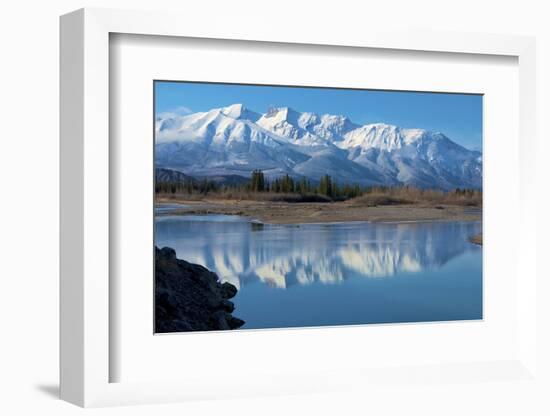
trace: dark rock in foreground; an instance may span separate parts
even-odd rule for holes
[[[230,283],[220,283],[217,275],[200,265],[192,264],[177,258],[174,249],[167,247],[160,249],[155,246],[155,277],[156,281],[155,294],[155,333],[220,330],[236,329],[240,327],[246,322],[231,315],[235,308],[233,303],[228,300],[236,295],[238,289]]]

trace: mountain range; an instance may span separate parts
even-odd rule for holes
[[[382,123],[359,125],[343,115],[320,115],[310,112],[300,112],[288,107],[274,108],[263,114],[247,109],[241,103],[187,115],[158,115],[155,124],[155,162],[157,169],[169,170],[192,176],[215,176],[234,175],[249,177],[253,170],[260,168],[269,179],[287,174],[297,178],[305,177],[315,182],[328,173],[336,182],[365,185],[410,185],[422,188],[435,188],[448,190],[456,188],[482,188],[482,152],[467,149],[453,141],[442,133],[419,129],[404,128]]]

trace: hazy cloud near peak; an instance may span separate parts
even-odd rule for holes
[[[168,111],[157,114],[157,117],[163,118],[186,115],[193,113],[192,109],[188,107],[184,106],[180,106]]]

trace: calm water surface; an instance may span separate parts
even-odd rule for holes
[[[278,225],[257,224],[241,217],[220,215],[188,216],[165,215],[156,217],[156,246],[169,246],[175,249],[178,257],[204,266],[218,274],[222,280],[230,282],[240,289],[234,300],[236,307],[234,315],[247,321],[243,328],[263,328],[382,323],[482,319],[482,249],[468,241],[469,237],[481,232],[481,222],[423,223],[353,223]]]
[[[166,213],[179,209],[188,207],[189,206],[185,204],[173,203],[161,203],[159,204],[155,204],[154,210],[155,214],[159,214]]]

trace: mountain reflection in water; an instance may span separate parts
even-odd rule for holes
[[[165,216],[156,218],[156,245],[174,247],[178,256],[190,262],[200,264],[217,273],[222,280],[230,282],[240,288],[254,282],[262,282],[272,287],[283,288],[320,282],[326,284],[338,284],[350,277],[385,278],[398,274],[417,273],[440,268],[452,259],[468,251],[480,250],[468,241],[469,237],[480,232],[482,225],[478,222],[379,223],[348,223],[281,225],[259,224],[240,217],[215,215],[202,216]]]

